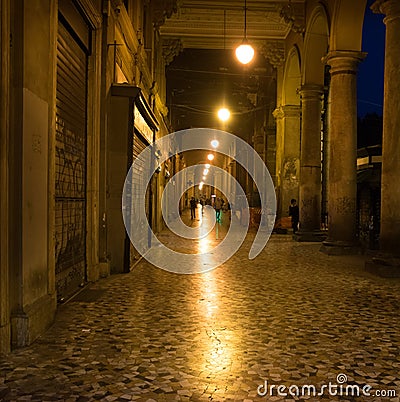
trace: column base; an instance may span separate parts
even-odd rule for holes
[[[400,257],[395,257],[388,254],[382,254],[371,258],[370,260],[366,261],[365,266],[366,271],[378,276],[388,278],[400,278]]]
[[[323,242],[327,237],[327,233],[319,230],[309,231],[303,231],[301,230],[293,234],[293,238],[295,241],[302,242]]]
[[[1,326],[0,327],[0,355],[9,353],[11,350],[11,327],[10,323],[5,324],[7,325]]]
[[[338,255],[336,256],[345,255],[353,255],[362,254],[360,246],[356,243],[341,241],[337,241],[325,240],[321,246],[320,251],[326,254],[331,255]]]
[[[51,295],[45,295],[31,305],[24,308],[24,310],[12,314],[11,319],[11,340],[13,349],[23,347],[29,345],[50,327],[54,320],[57,306],[55,297]]]
[[[101,278],[105,278],[109,276],[110,276],[110,266],[109,262],[100,262],[99,265],[99,277]]]

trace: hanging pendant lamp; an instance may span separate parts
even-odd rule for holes
[[[252,46],[248,43],[247,36],[247,4],[246,0],[245,0],[244,11],[244,37],[241,45],[237,47],[235,52],[236,54],[237,59],[243,64],[248,64],[253,59],[254,55],[254,50]]]

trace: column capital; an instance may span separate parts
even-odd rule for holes
[[[287,117],[299,117],[301,109],[299,105],[284,105],[276,108],[272,113],[275,119],[278,120]]]
[[[330,65],[330,75],[341,74],[356,74],[358,67],[359,63],[366,57],[367,53],[358,51],[344,51],[337,50],[333,51],[330,51],[326,56],[322,58],[323,63]]]
[[[387,16],[384,19],[385,24],[386,24],[392,20],[400,18],[400,2],[397,0],[376,0],[371,6],[370,8],[374,13],[379,14],[383,14]]]
[[[175,13],[177,12],[178,8],[178,0],[154,0],[151,2],[152,10],[152,19],[154,27],[158,28],[164,24],[166,19],[171,17]]]
[[[277,68],[283,65],[285,60],[285,46],[283,40],[277,40],[273,41],[268,41],[264,43],[261,47],[260,51],[268,60],[273,67]]]
[[[302,100],[307,99],[311,99],[320,100],[323,94],[323,87],[322,85],[310,84],[305,84],[300,87],[297,91],[300,95]]]
[[[162,42],[162,54],[164,58],[166,66],[167,65],[169,65],[178,54],[183,51],[183,45],[180,39],[164,39]]]

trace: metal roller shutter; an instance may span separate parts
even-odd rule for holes
[[[150,208],[150,188],[145,186],[142,173],[145,169],[144,162],[138,164],[139,168],[132,171],[132,201],[133,199],[132,209],[139,208],[143,208],[143,203],[144,203],[147,219],[149,218]],[[138,157],[143,150],[148,146],[138,135],[135,134],[133,144],[133,160],[141,161]],[[140,256],[133,246],[131,246],[131,266]],[[132,228],[143,228],[147,223],[139,220],[135,221],[132,220]],[[148,244],[148,238],[142,240],[142,245],[145,249]]]
[[[56,127],[55,162],[56,175],[55,182],[55,239],[56,283],[57,297],[59,301],[64,299],[78,290],[79,286],[86,280],[86,170],[87,163],[86,152],[87,135],[86,128],[87,78],[87,54],[78,44],[64,24],[60,21],[58,30],[57,55]]]

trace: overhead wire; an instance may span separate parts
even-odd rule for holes
[[[192,106],[181,104],[171,104],[171,106],[178,108],[185,109],[196,113],[207,114],[215,114],[215,110],[211,111],[209,110],[196,108]],[[259,110],[263,110],[265,107],[265,105],[262,106],[250,109],[240,112],[231,112],[232,115],[243,115],[252,113]]]
[[[244,73],[234,73],[224,72],[214,71],[198,70],[183,68],[171,68],[167,70],[173,72],[186,72],[190,73],[209,74],[222,75],[237,76],[242,77]],[[263,74],[256,72],[249,75],[251,76],[255,76],[265,78],[274,78],[274,75]]]

